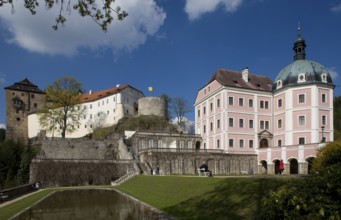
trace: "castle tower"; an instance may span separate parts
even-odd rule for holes
[[[23,80],[5,88],[6,104],[6,139],[20,139],[26,142],[28,138],[28,123],[27,116],[30,114],[35,112],[43,106],[45,102],[45,93],[34,84],[27,79]]]

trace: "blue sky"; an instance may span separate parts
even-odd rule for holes
[[[300,20],[302,37],[306,40],[307,59],[317,61],[329,69],[336,87],[334,94],[340,97],[341,47],[341,1],[297,0],[276,1],[272,0],[120,0],[115,2],[130,14],[123,22],[115,21],[104,34],[99,27],[89,19],[79,17],[77,12],[65,13],[68,20],[64,26],[57,31],[51,30],[58,8],[48,11],[41,6],[35,16],[31,16],[27,10],[23,9],[21,1],[15,1],[15,11],[13,15],[9,6],[0,8],[0,84],[2,88],[27,78],[43,89],[61,76],[72,76],[83,83],[83,89],[97,91],[113,87],[119,84],[129,84],[142,91],[147,96],[158,96],[165,93],[172,97],[184,97],[192,107],[198,91],[209,79],[218,68],[241,70],[247,66],[252,74],[266,75],[273,81],[280,70],[293,61],[293,44],[297,37],[297,24]],[[0,92],[0,124],[5,124],[5,105],[4,88]],[[148,86],[153,86],[154,90],[151,94],[147,90]],[[194,112],[187,115],[190,120],[194,120]]]

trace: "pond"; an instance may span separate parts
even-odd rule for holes
[[[98,189],[94,190],[70,190],[58,191],[47,197],[40,202],[13,218],[17,220],[37,219],[48,220],[86,220],[103,219],[126,220],[135,220],[164,219],[168,219],[164,214],[159,211],[152,210],[152,208],[143,204],[143,203],[137,201],[114,190]]]

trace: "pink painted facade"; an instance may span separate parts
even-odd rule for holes
[[[305,44],[302,44],[302,40],[295,41],[294,49],[301,48],[295,51],[295,61],[281,70],[274,82],[264,76],[250,74],[246,68],[240,72],[223,69],[218,69],[205,86],[199,91],[195,101],[195,123],[196,133],[201,134],[203,142],[202,147],[206,149],[223,149],[226,154],[258,154],[259,168],[258,172],[277,173],[279,160],[283,160],[286,168],[284,173],[308,173],[311,162],[316,155],[316,150],[327,142],[333,141],[333,91],[334,87],[329,72],[321,65],[313,61],[305,60]]]

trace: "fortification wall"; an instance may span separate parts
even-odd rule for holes
[[[163,98],[157,97],[143,97],[145,98],[140,98],[138,101],[138,115],[152,115],[159,116],[165,118],[165,101]]]
[[[33,159],[30,166],[30,182],[41,182],[42,187],[63,186],[90,185],[109,185],[111,181],[114,181],[128,172],[128,170],[134,169],[134,165],[133,161],[124,161],[102,160],[65,160],[43,159]]]
[[[53,159],[88,159],[101,160],[105,159],[108,160],[131,159],[131,157],[123,140],[120,135],[116,135],[108,139],[101,140],[83,139],[69,139],[47,140],[43,141],[42,144],[41,154],[38,158]]]

